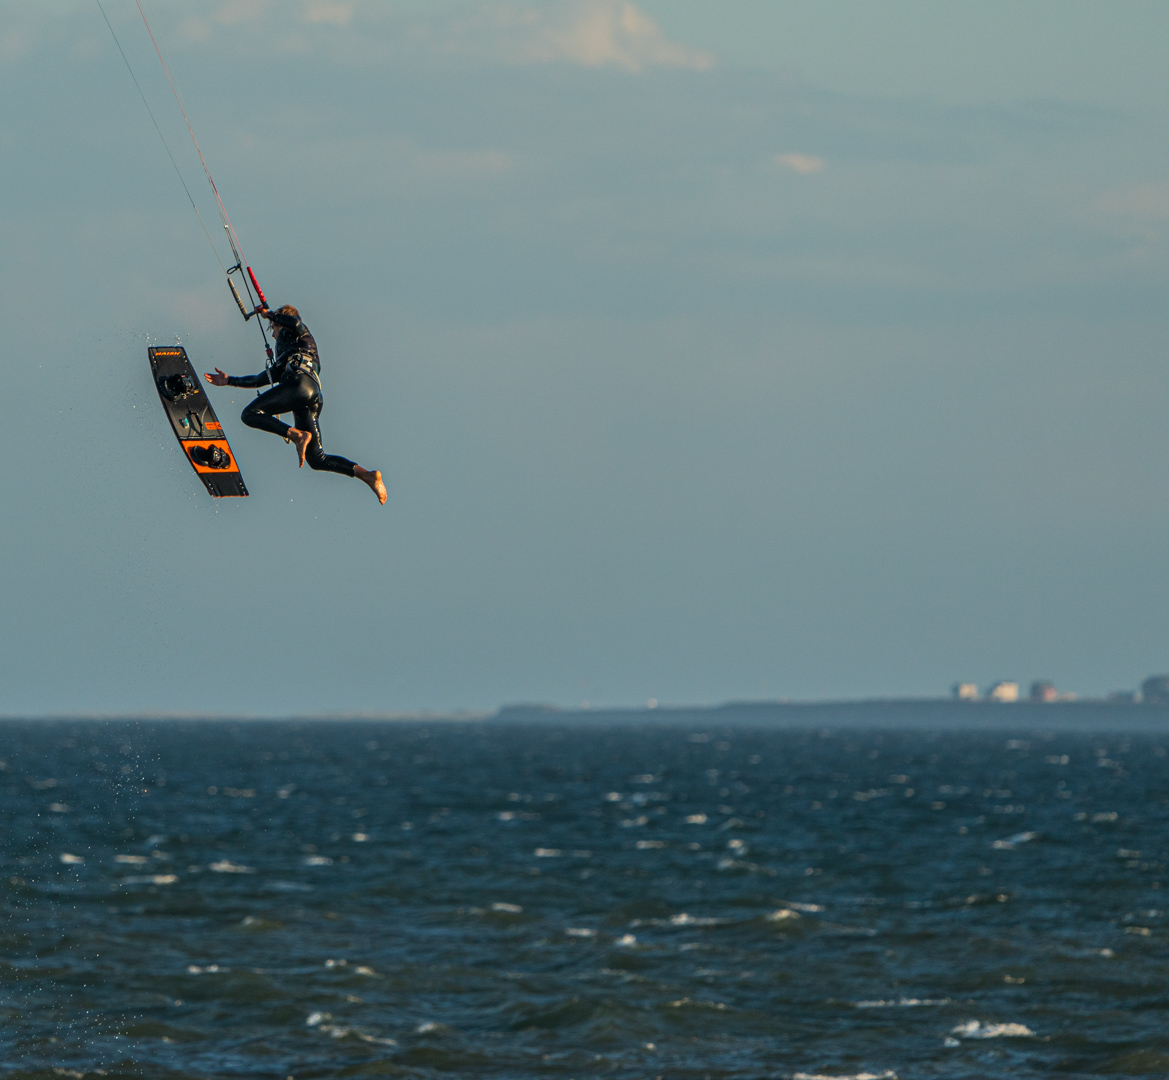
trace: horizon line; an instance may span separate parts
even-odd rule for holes
[[[887,707],[891,706],[918,707],[948,705],[970,709],[989,708],[1004,710],[1026,706],[1047,710],[1105,706],[1124,709],[1169,707],[1169,700],[1145,701],[1135,697],[1080,698],[1046,701],[1023,698],[1013,701],[1000,701],[987,698],[961,699],[952,696],[795,699],[740,699],[711,704],[692,703],[588,704],[565,706],[542,702],[509,702],[492,709],[413,710],[343,710],[299,713],[267,713],[157,710],[30,713],[0,713],[0,723],[17,722],[207,721],[220,722],[330,722],[360,721],[377,722],[474,722],[523,716],[598,716],[608,714],[634,714],[657,715],[724,712],[744,710]]]

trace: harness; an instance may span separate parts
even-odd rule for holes
[[[322,390],[321,381],[318,373],[313,366],[313,357],[307,352],[297,352],[289,355],[284,361],[285,373],[281,381],[288,378],[290,374],[308,374],[318,386],[318,391]]]

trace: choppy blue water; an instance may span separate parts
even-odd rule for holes
[[[958,731],[975,713],[940,709],[916,730],[899,730],[893,706],[883,730],[846,729],[830,709],[778,726],[768,717],[675,716],[673,723],[641,720],[389,723],[6,723],[0,726],[4,914],[0,991],[2,1077],[460,1077],[1094,1077],[1169,1074],[1166,733],[1107,730],[1136,716],[1132,709],[1093,714],[1098,731],[1052,730],[1061,712],[994,713],[1008,729]]]

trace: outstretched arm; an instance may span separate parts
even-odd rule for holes
[[[224,386],[228,385],[240,387],[255,388],[269,384],[271,380],[267,370],[256,375],[239,377],[226,375],[222,370],[216,368],[214,373],[205,373],[206,380],[214,386]]]

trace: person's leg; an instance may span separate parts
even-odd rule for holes
[[[364,469],[350,460],[339,455],[332,455],[324,453],[319,424],[319,416],[323,406],[323,400],[315,383],[307,376],[302,376],[308,398],[294,413],[297,427],[309,434],[305,458],[314,470],[329,471],[358,478],[368,485],[384,506],[388,496],[380,471]]]
[[[330,471],[351,477],[355,475],[356,464],[350,460],[338,455],[332,455],[324,453],[319,425],[320,398],[318,394],[309,406],[298,408],[294,414],[297,428],[310,434],[310,439],[307,444],[305,459],[311,468],[318,471]]]
[[[296,446],[300,465],[304,465],[308,446],[312,438],[311,432],[290,426],[274,418],[278,414],[292,412],[303,406],[306,395],[296,380],[285,380],[253,400],[240,415],[243,422],[249,426],[279,435]]]
[[[301,375],[299,382],[299,400],[293,415],[298,429],[306,432],[304,460],[309,464],[309,468],[322,472],[339,472],[341,476],[353,476],[353,470],[357,467],[346,457],[335,454],[326,454],[320,438],[320,410],[325,407],[316,384],[309,375]]]
[[[279,414],[291,412],[296,408],[299,400],[295,394],[289,392],[287,384],[281,383],[251,401],[241,414],[242,422],[250,427],[270,432],[287,439],[290,426],[275,418]]]

